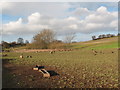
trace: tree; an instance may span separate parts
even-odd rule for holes
[[[15,41],[10,43],[10,47],[14,47],[18,45],[16,43]]]
[[[33,43],[36,48],[42,48],[43,49],[48,48],[49,44],[53,42],[55,39],[55,34],[52,30],[48,29],[45,29],[43,30],[39,33],[33,37]]]
[[[96,36],[92,36],[93,41],[94,40],[97,40]]]
[[[18,44],[23,44],[24,42],[23,38],[18,38],[17,41]]]
[[[103,37],[104,36],[100,35],[99,34],[98,39],[102,39]]]
[[[27,40],[26,39],[25,44],[29,44],[29,41]]]
[[[70,44],[71,42],[72,44],[72,41],[75,37],[76,36],[75,33],[69,33],[67,34],[66,34],[65,38],[65,42]]]
[[[4,41],[2,41],[2,46],[3,50],[5,48],[10,48],[10,47],[9,43],[8,43]]]

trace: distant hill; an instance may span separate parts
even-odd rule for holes
[[[95,40],[88,41],[76,43],[72,43],[71,47],[75,49],[79,49],[83,48],[90,49],[100,49],[113,48],[118,48],[118,37],[117,36],[115,37],[107,38]]]

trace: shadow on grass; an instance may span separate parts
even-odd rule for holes
[[[50,76],[54,76],[59,75],[58,73],[52,70],[47,70],[48,73],[50,73]],[[44,70],[45,66],[35,66],[39,68],[38,69],[42,70],[43,68]]]
[[[54,76],[59,75],[58,73],[52,70],[47,70],[48,73],[50,73],[50,76]]]

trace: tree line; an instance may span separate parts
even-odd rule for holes
[[[11,43],[4,41],[3,42],[2,40],[1,45],[3,49],[14,47],[17,47],[24,46],[30,43],[29,42],[28,40],[25,40],[25,43],[23,38],[18,38],[16,43],[15,41],[13,42],[9,42]]]
[[[26,48],[31,49],[47,49],[52,48],[50,49],[63,48],[68,48],[68,47],[72,41],[75,37],[75,33],[70,33],[66,34],[66,36],[64,38],[64,42],[60,40],[57,40],[56,38],[56,34],[53,30],[47,29],[45,29],[41,31],[33,37],[33,39],[31,43],[30,44],[28,40],[25,41],[25,43],[23,38],[19,38],[18,37],[17,42],[13,42],[9,43],[4,41],[3,40],[1,44],[3,49],[6,48],[17,47],[22,46],[26,46]]]
[[[101,35],[99,35],[98,38],[96,36],[92,36],[92,40],[96,40],[106,38],[114,37],[116,35],[114,34],[105,34],[107,35],[103,34]],[[118,36],[120,35],[119,33]]]
[[[17,42],[13,42],[9,43],[4,41],[2,41],[1,45],[3,49],[9,48],[14,47],[12,48],[16,47],[20,47],[23,46],[27,49],[58,49],[69,48],[72,46],[70,45],[72,42],[76,42],[74,41],[73,41],[76,36],[76,34],[74,33],[67,33],[64,38],[64,41],[58,40],[57,41],[56,34],[53,30],[48,29],[44,29],[38,33],[36,35],[35,34],[31,43],[30,44],[28,40],[23,41],[25,40],[23,38],[19,38],[18,37]],[[96,36],[92,36],[92,39],[95,40],[105,38],[113,37],[116,35],[112,34],[101,34],[103,35],[99,35],[97,39]],[[120,35],[119,33],[118,35]]]

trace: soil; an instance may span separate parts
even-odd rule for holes
[[[60,72],[61,71],[56,68],[57,67],[44,66],[46,67],[45,69],[50,73],[51,77],[49,78],[44,78],[42,73],[38,71],[32,70],[33,67],[35,67],[35,65],[33,66],[28,66],[22,65],[18,66],[10,63],[9,60],[5,59],[3,61],[3,72],[2,76],[3,80],[2,79],[3,83],[2,87],[5,88],[34,88],[32,87],[37,88],[48,88],[57,87],[57,80],[60,79],[61,76],[65,76],[63,74],[59,74]],[[57,73],[58,71],[59,73]]]

